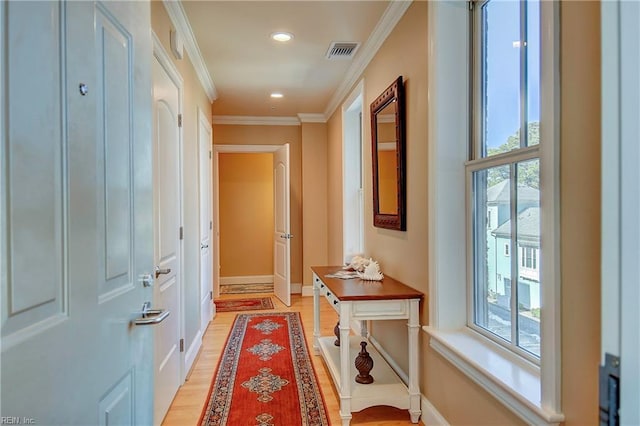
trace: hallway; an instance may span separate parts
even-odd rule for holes
[[[218,360],[237,312],[218,312],[204,335],[201,351],[187,380],[178,392],[163,422],[162,426],[173,426],[196,425],[201,414]],[[400,410],[390,407],[373,407],[353,414],[352,425],[410,425],[409,414],[404,410]],[[313,298],[291,295],[292,307],[287,307],[271,294],[251,294],[250,297],[271,296],[276,312],[299,311],[302,317],[307,344],[312,354],[313,322]],[[312,355],[312,360],[323,394],[332,425],[342,424],[339,414],[339,401],[328,372],[320,356]],[[323,318],[334,316],[337,322],[337,315],[324,299],[320,303]],[[325,321],[321,326],[321,335],[332,335],[335,322]],[[240,298],[247,295],[224,295],[220,298],[227,299]],[[247,311],[247,313],[266,311]]]

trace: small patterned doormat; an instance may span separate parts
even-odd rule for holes
[[[214,302],[216,306],[216,312],[248,311],[249,310],[261,310],[274,309],[273,303],[270,297],[262,297],[260,298],[253,298],[231,299],[217,300]]]
[[[199,426],[229,426],[244,425],[271,426],[275,425],[326,426],[330,425],[319,383],[309,355],[299,312],[238,314],[232,327],[214,375],[209,393],[199,422]]]

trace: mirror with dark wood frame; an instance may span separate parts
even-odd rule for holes
[[[372,102],[371,107],[372,157],[374,226],[384,228],[406,231],[405,148],[405,124],[404,89],[402,76],[400,76]]]

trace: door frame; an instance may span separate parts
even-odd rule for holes
[[[153,50],[153,54],[178,89],[178,112],[182,117],[183,112],[184,98],[184,82],[182,77],[156,33],[152,29]],[[179,221],[180,225],[184,230],[184,142],[183,127],[181,124],[178,129],[179,158],[178,161],[179,172],[178,170],[179,181],[178,185],[179,191]],[[179,242],[180,259],[179,260],[180,269],[179,278],[179,289],[178,293],[180,298],[179,304],[180,308],[179,323],[179,327],[180,339],[184,339],[186,333],[185,328],[185,306],[184,283],[184,237]],[[185,381],[188,370],[186,363],[186,350],[180,353],[180,377],[181,385]],[[154,242],[154,251],[155,249],[155,240]]]
[[[283,145],[219,145],[213,144],[213,199],[213,231],[212,236],[214,244],[213,267],[213,284],[214,298],[220,297],[220,241],[219,228],[220,224],[219,209],[219,154],[222,153],[274,153],[281,149]]]

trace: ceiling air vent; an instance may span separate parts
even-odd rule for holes
[[[352,59],[360,44],[356,42],[332,42],[326,54],[326,58],[331,60],[342,59]]]

